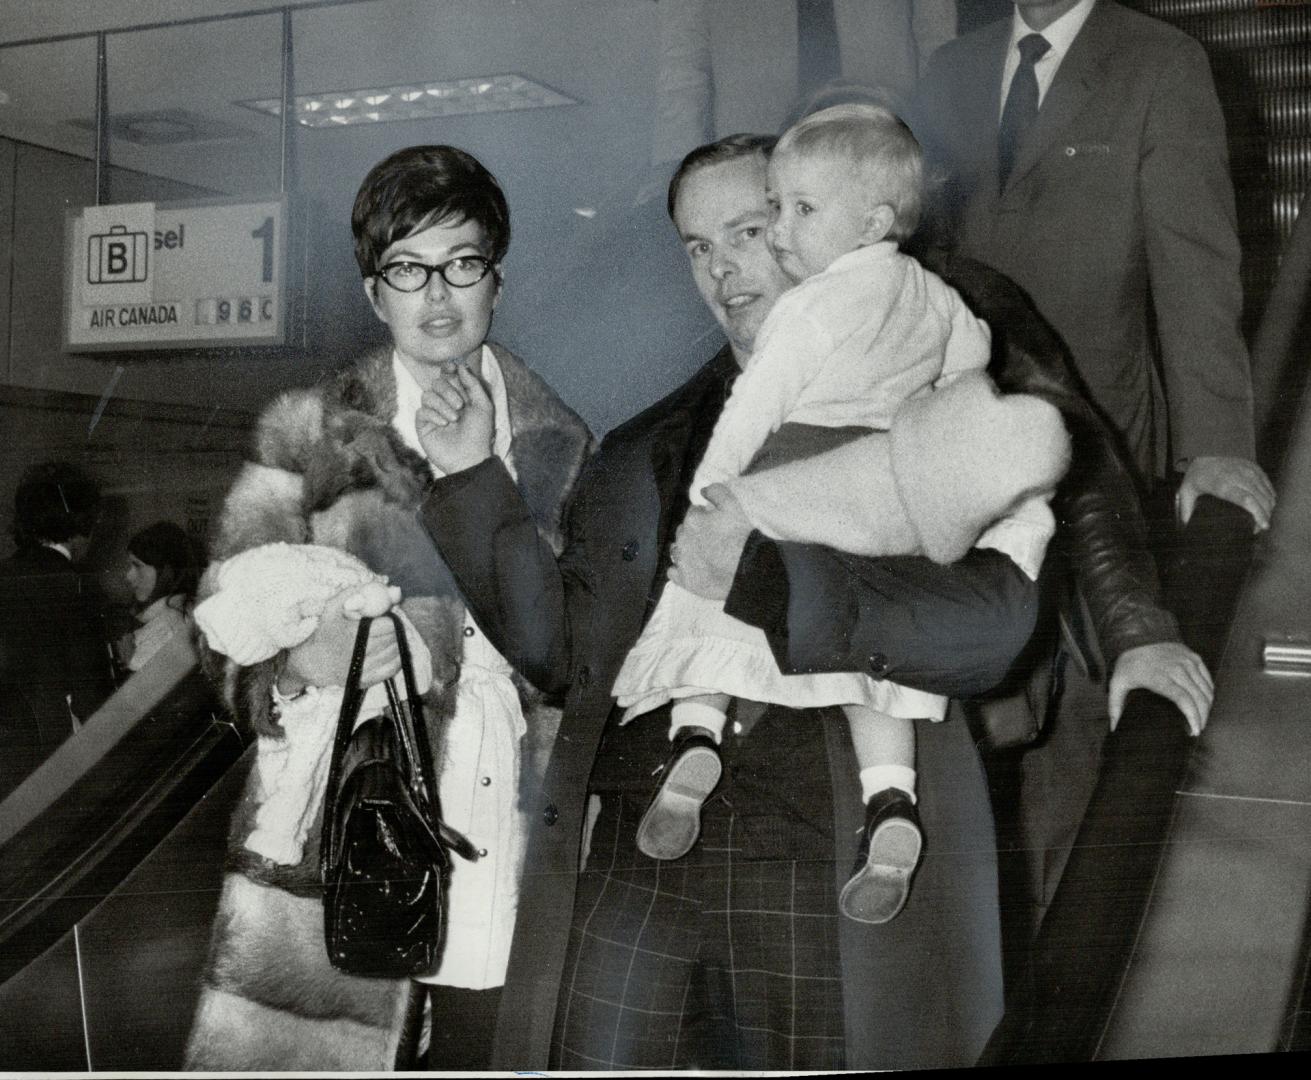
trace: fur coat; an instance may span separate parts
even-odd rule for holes
[[[431,745],[441,761],[442,730],[453,702],[462,649],[463,601],[416,512],[431,478],[425,461],[391,427],[397,400],[390,348],[363,358],[320,387],[286,393],[269,406],[256,427],[254,453],[228,494],[211,544],[214,563],[257,545],[278,541],[324,544],[348,551],[403,590],[403,608],[432,652],[434,683],[425,700]],[[188,1045],[187,1068],[210,1070],[385,1070],[405,1065],[412,1048],[417,999],[408,980],[363,979],[336,971],[327,962],[318,874],[319,808],[300,864],[278,867],[243,847],[261,798],[252,772],[230,827],[226,873],[200,1000]],[[588,430],[542,381],[506,350],[492,346],[506,383],[518,484],[544,534],[558,551],[563,506],[591,445]],[[202,661],[234,714],[263,737],[279,734],[271,694],[282,657],[243,668],[206,648]],[[526,721],[525,774],[545,756],[560,716],[516,676]]]

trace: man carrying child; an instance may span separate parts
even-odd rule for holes
[[[735,706],[734,735],[723,744],[724,778],[701,812],[700,839],[684,858],[652,860],[635,846],[636,827],[651,798],[652,770],[669,754],[668,725],[649,719],[621,729],[610,688],[666,580],[674,531],[688,512],[690,484],[736,376],[750,358],[764,318],[789,285],[764,240],[770,216],[764,199],[767,137],[731,137],[689,154],[671,182],[670,213],[692,258],[693,277],[730,343],[683,387],[608,436],[576,490],[561,559],[542,544],[519,496],[486,448],[485,412],[475,383],[448,385],[449,397],[425,396],[423,446],[447,475],[431,490],[423,515],[481,625],[517,668],[547,691],[566,694],[564,718],[542,789],[524,795],[535,821],[493,1063],[498,1068],[853,1068],[970,1065],[1001,1014],[995,854],[986,790],[971,737],[963,724],[923,725],[915,750],[921,790],[916,810],[930,839],[904,912],[884,927],[838,917],[838,899],[863,815],[851,742],[840,710]],[[791,631],[780,663],[785,670],[863,671],[929,693],[971,697],[997,683],[1029,636],[1036,608],[1033,581],[1002,552],[975,547],[949,568],[915,557],[872,559],[753,536],[724,610],[760,609],[761,596],[786,584],[787,597],[760,617]],[[815,643],[837,639],[842,646],[814,656]]]
[[[990,333],[950,286],[899,249],[918,221],[922,183],[921,150],[906,126],[883,107],[846,103],[800,120],[782,136],[769,161],[770,245],[784,273],[799,284],[784,295],[761,327],[751,359],[737,381],[689,489],[692,504],[704,505],[703,489],[718,482],[752,525],[776,539],[817,543],[863,555],[926,554],[943,564],[957,560],[975,541],[1008,555],[1035,581],[1055,522],[1040,492],[1051,493],[1065,465],[1065,434],[1056,409],[1033,398],[995,399],[981,373],[990,358]],[[722,741],[730,697],[808,708],[839,705],[846,715],[859,769],[865,817],[853,871],[838,897],[843,914],[863,922],[885,923],[904,907],[923,842],[916,814],[915,719],[943,720],[947,698],[860,673],[782,674],[761,631],[723,614],[722,597],[699,597],[671,582],[615,680],[614,693],[627,722],[673,699],[669,736],[677,746],[637,832],[638,849],[655,859],[681,858],[697,838],[700,807],[719,781],[717,748]],[[900,417],[886,459],[839,451],[824,456],[830,467],[810,495],[774,487],[772,468],[739,485],[738,481],[771,435],[832,445],[869,430],[887,431],[906,402],[918,404]],[[852,521],[838,506],[854,490],[867,511]],[[924,438],[925,418],[952,410],[959,422],[931,425],[936,437]],[[688,247],[692,261],[705,256],[695,239]],[[931,392],[951,384],[956,389],[934,401]],[[1023,511],[987,526],[1023,501]],[[788,456],[775,446],[769,465]]]

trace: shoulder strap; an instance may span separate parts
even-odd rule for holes
[[[422,700],[417,690],[411,653],[404,625],[395,611],[390,611],[387,616],[394,624],[401,663],[401,672],[409,708],[399,701],[393,679],[387,682],[387,693],[398,736],[408,760],[411,786],[416,788],[421,801],[434,808],[434,818],[441,817],[436,807],[437,791],[431,747],[428,740]]]
[[[331,854],[335,847],[336,815],[332,812],[340,782],[344,758],[362,702],[363,694],[359,683],[367,648],[372,619],[367,617],[360,620],[346,681],[330,763],[330,769],[324,796],[323,832],[320,847],[320,870],[326,873],[330,866]]]

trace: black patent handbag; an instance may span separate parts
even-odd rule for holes
[[[452,851],[470,860],[477,857],[471,843],[442,822],[433,765],[405,630],[394,612],[389,614],[396,628],[406,700],[400,700],[393,679],[387,682],[388,709],[355,728],[363,696],[360,680],[372,619],[361,619],[352,656],[336,732],[325,795],[320,854],[327,953],[332,966],[350,974],[375,977],[404,977],[429,973],[438,963],[443,939],[445,899]]]

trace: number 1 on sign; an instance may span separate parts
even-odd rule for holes
[[[262,240],[262,281],[266,283],[273,281],[273,255],[274,233],[274,220],[272,216],[267,216],[262,224],[251,233],[252,238]]]

